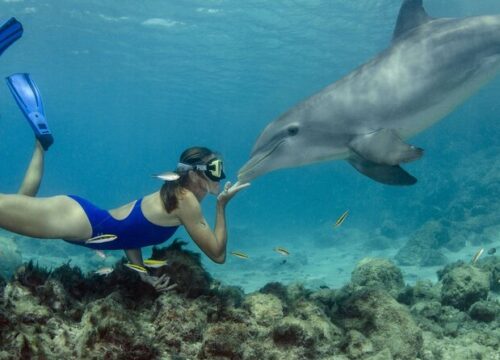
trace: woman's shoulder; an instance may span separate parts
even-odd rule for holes
[[[181,188],[177,195],[177,199],[179,203],[180,206],[182,204],[187,205],[197,204],[199,205],[198,199],[196,197],[193,192],[185,188]]]
[[[187,214],[191,214],[194,212],[198,212],[200,208],[200,204],[194,193],[187,189],[183,189],[181,193],[177,197],[178,201],[178,205],[174,212],[177,212],[178,215]]]

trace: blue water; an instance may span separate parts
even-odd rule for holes
[[[204,145],[223,153],[229,178],[235,180],[237,171],[247,160],[255,139],[266,125],[294,104],[338,79],[388,46],[400,5],[399,0],[177,1],[44,1],[2,0],[0,4],[0,18],[14,16],[24,24],[24,37],[0,57],[1,77],[16,72],[30,72],[42,91],[47,116],[56,142],[47,154],[45,175],[39,196],[71,193],[81,195],[106,208],[112,208],[154,191],[162,185],[150,175],[174,168],[181,150],[192,145]],[[403,231],[412,231],[434,215],[431,210],[415,213],[415,203],[445,205],[453,193],[453,185],[433,199],[433,190],[446,182],[451,172],[472,153],[500,145],[499,101],[500,78],[497,78],[442,121],[410,141],[426,150],[424,158],[405,167],[420,180],[415,186],[400,188],[384,186],[360,175],[342,160],[271,173],[254,181],[251,188],[236,197],[227,209],[231,240],[228,249],[262,246],[263,238],[279,238],[279,244],[291,247],[308,236],[322,236],[328,241],[328,227],[346,209],[350,209],[349,228],[369,231],[389,218]],[[2,192],[16,192],[32,152],[33,136],[5,86],[0,84],[0,175]],[[431,16],[458,17],[500,13],[500,2],[496,0],[426,0],[424,5]],[[213,220],[214,199],[208,199],[202,203],[208,219]]]

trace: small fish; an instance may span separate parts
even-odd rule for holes
[[[242,252],[238,251],[232,251],[230,254],[239,258],[244,259],[248,259],[249,257],[248,255]]]
[[[212,290],[216,290],[220,288],[222,285],[222,283],[221,282],[214,279],[210,285],[210,289]]]
[[[112,234],[103,234],[89,239],[85,241],[85,244],[92,244],[103,243],[113,241],[117,239],[117,236]]]
[[[496,253],[496,248],[491,248],[486,252],[490,255],[492,255]]]
[[[277,248],[272,249],[276,252],[284,256],[288,256],[290,254],[288,250],[282,247],[275,247]]]
[[[334,227],[339,227],[344,222],[347,217],[349,213],[349,210],[346,210],[336,221],[334,225]]]
[[[113,272],[115,270],[112,268],[108,267],[104,267],[100,269],[99,269],[94,272],[95,274],[103,276],[103,275],[106,276]]]
[[[144,265],[149,268],[159,268],[167,265],[167,261],[166,260],[162,260],[146,259],[148,260],[144,260]]]
[[[172,171],[168,171],[160,174],[154,175],[153,176],[159,179],[166,181],[175,181],[179,179],[180,177],[181,176],[177,173]]]
[[[128,263],[123,264],[130,269],[136,271],[140,273],[148,273],[146,269],[142,266],[136,264]]]
[[[482,254],[484,252],[484,248],[481,248],[473,257],[471,262],[473,265],[477,262],[479,258]]]
[[[106,259],[106,256],[104,252],[100,250],[95,250],[95,254],[101,258],[104,259]]]

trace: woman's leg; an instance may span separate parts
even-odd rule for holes
[[[55,239],[80,240],[89,239],[92,235],[92,228],[86,215],[82,208],[76,201],[65,195],[43,198],[38,198],[17,194],[0,194],[0,228],[26,236],[38,238],[51,238]]]
[[[35,142],[35,148],[29,165],[22,183],[17,193],[28,196],[36,196],[37,192],[38,192],[43,174],[44,166],[44,151],[42,146],[37,139]]]
[[[72,240],[89,239],[92,234],[92,228],[84,211],[76,201],[67,196],[58,196],[46,198],[33,198],[38,191],[43,173],[44,151],[37,139],[31,161],[17,195],[0,194],[0,228],[23,235],[38,238],[58,238]]]

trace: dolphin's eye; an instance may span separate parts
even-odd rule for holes
[[[299,133],[299,128],[296,126],[291,126],[286,130],[288,131],[288,135],[293,136],[297,135],[298,131]]]

